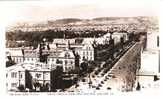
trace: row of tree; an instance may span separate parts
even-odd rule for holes
[[[94,30],[88,30],[77,32],[73,30],[63,30],[65,31],[59,30],[52,30],[40,31],[26,32],[19,30],[20,31],[10,32],[6,32],[6,39],[9,40],[13,41],[13,40],[17,41],[20,40],[31,41],[29,42],[38,41],[42,41],[43,38],[47,38],[47,41],[52,42],[54,38],[76,38],[81,37],[79,38],[86,37],[99,37],[99,35],[103,35],[107,33],[106,31]]]

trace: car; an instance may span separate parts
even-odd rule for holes
[[[101,80],[101,84],[104,84],[103,80],[102,82]]]
[[[100,88],[98,87],[96,87],[96,90],[100,90]]]
[[[98,87],[102,87],[101,83],[100,85],[99,83]]]
[[[114,76],[113,74],[112,78],[116,78],[115,74]]]
[[[107,87],[107,90],[111,90],[111,88],[109,87]]]

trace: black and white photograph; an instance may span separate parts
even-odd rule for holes
[[[159,4],[159,0],[82,0],[39,0],[20,0],[16,1],[0,1],[3,5],[1,11],[3,11],[6,7],[5,12],[9,12],[5,16],[6,21],[5,25],[4,42],[5,64],[4,66],[5,73],[4,77],[5,81],[5,88],[6,94],[13,95],[20,94],[39,94],[44,93],[48,95],[111,95],[126,94],[143,93],[156,95],[160,93],[160,47]]]

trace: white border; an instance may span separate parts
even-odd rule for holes
[[[6,95],[5,87],[5,67],[4,69],[5,63],[5,59],[2,58],[5,58],[5,42],[4,44],[5,38],[5,27],[7,26],[8,22],[12,21],[14,19],[13,16],[14,16],[16,12],[9,11],[12,10],[7,8],[9,5],[11,6],[15,4],[15,5],[19,4],[18,5],[22,4],[27,5],[33,4],[32,5],[38,4],[38,2],[40,2],[45,5],[49,3],[49,1],[54,2],[60,4],[66,4],[64,5],[71,4],[91,4],[100,4],[104,2],[105,4],[108,3],[117,2],[117,4],[126,3],[127,6],[128,2],[132,2],[132,0],[113,0],[112,1],[110,0],[52,0],[47,1],[43,0],[44,1],[38,0],[40,1],[5,1],[1,2],[0,0],[0,49],[0,58],[1,56],[0,65],[1,65],[0,72],[0,95],[4,97],[3,99],[49,99],[51,98],[56,99],[60,99],[60,97],[64,98],[62,99],[67,99],[67,97],[73,97],[73,99],[110,99],[123,99],[121,98],[130,99],[152,99],[157,98],[158,100],[160,96],[161,98],[161,95],[157,97],[155,97],[156,95],[149,94],[143,95],[138,94],[134,94],[123,96],[118,97],[116,96],[80,96],[81,97],[77,96],[53,96],[54,95],[50,96],[43,95],[35,96],[27,96],[24,98],[24,96],[10,96]],[[137,3],[146,3],[148,1],[152,3],[152,2],[156,2],[160,1],[160,10],[163,9],[163,6],[161,6],[163,3],[163,1],[160,0],[133,0],[135,4],[136,2],[137,1]],[[163,16],[161,12],[160,14],[160,30],[161,40],[160,38],[161,43],[159,44],[162,44],[162,39],[163,27],[162,21]],[[161,60],[162,58],[162,51],[161,53]],[[161,46],[161,51],[162,49],[162,45]],[[162,90],[162,85],[161,86],[161,90]],[[162,61],[161,64],[162,66]],[[162,84],[162,80],[161,83]],[[161,93],[161,91],[159,92]],[[154,98],[152,98],[153,96]]]

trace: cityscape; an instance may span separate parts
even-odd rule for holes
[[[34,93],[61,94],[65,95],[69,94],[80,95],[86,94],[93,95],[100,94],[115,95],[119,93],[126,93],[149,92],[159,93],[160,85],[160,45],[159,24],[159,20],[157,16],[143,16],[119,16],[115,17],[109,16],[94,16],[93,18],[69,17],[54,19],[53,18],[42,21],[33,22],[23,21],[21,20],[16,23],[7,26],[5,36],[6,36],[5,43],[6,47],[5,51],[6,67],[5,65],[6,77],[6,92],[10,94],[17,93]]]
[[[54,26],[53,29],[49,29],[45,30],[42,27],[43,30],[38,30],[32,27],[32,30],[27,31],[28,28],[25,27],[21,28],[16,28],[19,30],[12,30],[6,32],[6,65],[7,91],[36,92],[74,92],[87,91],[87,89],[90,91],[99,91],[97,90],[106,91],[116,90],[121,91],[129,91],[140,90],[141,84],[137,79],[139,73],[141,69],[141,61],[143,53],[147,52],[149,48],[158,49],[154,52],[159,51],[158,34],[154,33],[148,33],[150,31],[142,31],[142,29],[132,29],[137,25],[132,25],[131,23],[128,25],[119,24],[114,25],[110,28],[106,27],[108,25],[104,25],[103,30],[100,25],[101,30],[93,26],[86,27],[86,29],[82,26],[74,25],[73,27],[66,25],[62,27],[61,25],[59,29]],[[154,81],[159,79],[159,71],[155,71],[158,73],[153,73],[147,76],[153,77]],[[149,40],[147,39],[153,37],[154,42],[153,46],[148,47]],[[151,27],[157,30],[157,27]],[[32,37],[28,38],[31,34]],[[63,19],[66,20],[71,20],[69,19]],[[152,36],[147,36],[149,34]],[[105,20],[109,20],[109,18]]]

